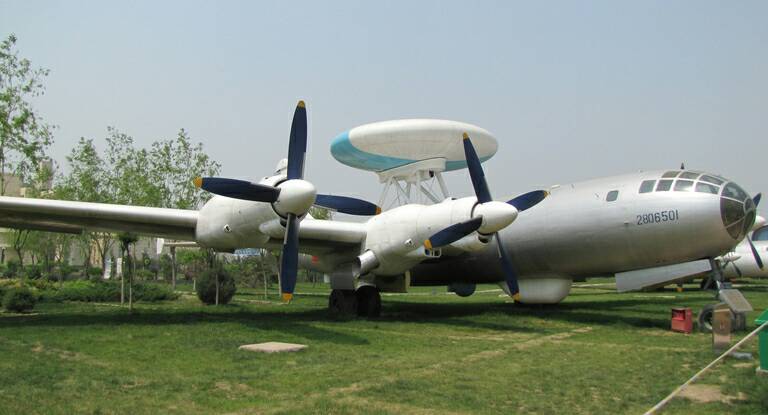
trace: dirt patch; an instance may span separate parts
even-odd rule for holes
[[[735,368],[750,368],[754,367],[755,364],[753,363],[746,362],[744,363],[736,363],[732,365]]]
[[[719,386],[713,385],[700,384],[698,385],[690,385],[680,392],[678,396],[699,403],[706,403],[717,402],[729,404],[736,401],[746,400],[746,395],[740,392],[735,396],[727,395],[723,394]]]

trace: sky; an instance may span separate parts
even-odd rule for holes
[[[405,118],[440,118],[472,123],[491,131],[500,143],[497,155],[484,164],[491,192],[504,196],[590,178],[647,170],[685,167],[719,173],[739,183],[750,193],[768,192],[768,183],[761,169],[768,133],[768,1],[648,1],[471,1],[293,1],[289,2],[223,1],[0,1],[0,37],[17,34],[20,55],[51,71],[46,81],[46,94],[34,103],[45,120],[57,126],[51,155],[59,164],[81,136],[103,143],[108,125],[133,136],[139,145],[174,137],[182,127],[222,166],[222,176],[255,180],[272,172],[278,160],[285,157],[292,113],[298,99],[307,101],[310,133],[305,176],[323,193],[344,194],[376,201],[382,188],[374,174],[342,165],[330,156],[330,141],[341,132],[368,122]],[[446,173],[449,189],[456,196],[472,194],[467,171]]]

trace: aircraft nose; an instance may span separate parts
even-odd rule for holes
[[[750,196],[739,186],[734,182],[729,182],[723,188],[721,194],[720,207],[723,224],[731,237],[737,240],[742,239],[752,227],[756,217],[756,207],[754,202]]]

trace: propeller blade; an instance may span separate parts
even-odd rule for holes
[[[448,245],[477,230],[482,225],[482,216],[452,225],[434,234],[428,239],[424,241],[424,245],[427,249],[431,249]]]
[[[307,144],[307,118],[306,109],[304,101],[299,101],[296,107],[293,119],[290,133],[288,154],[287,177],[288,180],[295,179],[302,179],[303,177],[305,156]]]
[[[371,216],[381,213],[381,208],[370,202],[360,199],[350,197],[318,194],[315,200],[315,205],[330,209],[338,212],[352,215]]]
[[[516,197],[508,201],[507,203],[515,207],[519,211],[521,212],[530,208],[534,206],[540,202],[549,195],[549,192],[542,190],[535,190]]]
[[[750,237],[748,235],[746,238],[748,242],[753,255],[757,264],[760,269],[764,269],[764,265],[761,258],[754,245]]]
[[[517,274],[515,270],[510,257],[502,243],[499,233],[495,233],[495,237],[497,244],[499,258],[511,296],[516,301],[520,301],[519,287],[517,279]]]
[[[298,264],[298,234],[299,222],[295,214],[288,214],[286,225],[285,237],[283,247],[281,258],[281,264],[279,277],[282,297],[285,302],[290,302],[293,296],[297,278]]]
[[[194,179],[194,185],[199,188],[218,195],[244,200],[263,202],[275,202],[281,190],[272,186],[257,184],[242,180],[214,177],[199,177]]]
[[[761,199],[761,193],[757,193],[753,198],[753,201],[756,208],[758,206]]]
[[[741,271],[734,261],[732,264],[739,278],[741,278],[743,276]]]
[[[485,177],[480,161],[467,133],[463,133],[463,143],[465,154],[465,156],[471,180],[479,203],[485,203],[491,201],[492,199]]]

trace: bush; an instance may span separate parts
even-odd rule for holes
[[[38,265],[29,265],[25,267],[24,268],[24,276],[29,279],[34,280],[40,279],[42,276],[42,270],[40,266]]]
[[[11,261],[8,261],[5,268],[3,272],[3,276],[6,278],[10,278],[15,277],[19,274],[20,263],[19,262],[14,260],[9,260]]]
[[[148,269],[140,269],[136,271],[136,278],[140,280],[151,280],[155,279],[155,273]]]
[[[106,281],[76,280],[64,282],[60,288],[54,284],[41,291],[41,300],[54,302],[65,301],[100,302],[115,302],[120,300],[120,285],[118,281]],[[171,290],[170,287],[161,284],[141,283],[133,283],[133,297],[135,301],[155,301],[172,300],[178,298],[178,295]],[[126,285],[126,297],[128,288]]]
[[[236,291],[234,280],[228,272],[222,268],[218,267],[216,269],[204,271],[197,280],[196,287],[197,297],[204,303],[210,305],[216,303],[216,276],[218,273],[219,287],[219,304],[225,304],[229,303]]]
[[[29,289],[25,287],[18,287],[16,288],[12,288],[6,291],[3,297],[3,306],[7,311],[18,312],[25,312],[33,309],[37,301],[35,294]]]

